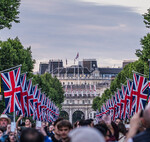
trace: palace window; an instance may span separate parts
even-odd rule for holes
[[[86,101],[82,100],[82,103],[85,104],[85,102]]]

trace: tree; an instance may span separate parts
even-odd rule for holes
[[[100,105],[99,106],[101,98],[99,97],[95,97],[97,98],[94,98],[92,106],[93,109],[96,110],[98,109]]]
[[[18,38],[14,38],[16,39],[9,39],[6,41],[0,41],[0,71],[16,66],[22,64],[21,71],[24,72],[28,72],[29,75],[33,73],[32,72],[34,66],[35,60],[32,59],[32,56],[31,47],[27,47],[29,48],[25,49]],[[0,105],[1,111],[5,110],[4,109],[4,102],[2,101],[1,100]],[[3,93],[3,86],[2,88],[2,95]]]
[[[20,18],[18,17],[19,11],[18,11],[20,4],[20,0],[0,0],[0,29],[6,28],[5,27],[10,29],[12,26],[12,22],[18,23],[21,21],[17,20]]]
[[[56,77],[52,78],[51,74],[47,73],[42,75],[37,74],[39,75],[34,75],[33,79],[33,83],[36,84],[38,84],[38,87],[42,89],[43,92],[45,92],[46,96],[50,97],[53,102],[55,102],[55,104],[60,107],[61,107],[61,103],[63,103],[64,99],[64,93],[63,88],[60,82]]]
[[[148,12],[143,15],[144,19],[144,23],[145,23],[147,28],[150,28],[150,9],[149,9],[146,11]]]
[[[6,41],[0,41],[0,70],[8,69],[9,68],[22,64],[21,71],[24,72],[29,72],[27,73],[33,72],[33,71],[35,60],[32,59],[32,56],[31,47],[29,47],[25,49],[24,46],[23,46],[18,38],[14,38],[16,39],[9,39]]]

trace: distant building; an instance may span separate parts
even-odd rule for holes
[[[62,60],[49,60],[49,68],[48,72],[51,73],[57,68],[58,69],[63,67],[63,63]]]
[[[87,68],[89,71],[92,71],[96,69],[97,67],[97,63],[96,59],[83,59],[83,61],[80,61],[79,64],[80,65]]]
[[[39,69],[39,74],[43,74],[47,71],[49,64],[48,63],[40,62]]]
[[[136,61],[137,60],[124,60],[122,65],[123,67],[123,68],[128,64]]]
[[[74,122],[83,118],[87,119],[88,118],[94,118],[96,113],[92,108],[93,99],[97,96],[101,96],[106,89],[110,87],[110,84],[112,80],[112,78],[115,78],[118,73],[123,69],[121,68],[101,68],[97,66],[97,61],[94,59],[83,59],[85,60],[79,62],[79,65],[75,65],[68,67],[63,67],[63,63],[62,60],[50,60],[46,65],[41,63],[40,66],[40,74],[42,74],[45,72],[43,71],[48,72],[52,74],[52,76],[56,76],[59,79],[63,86],[64,90],[64,94],[65,98],[63,103],[62,104],[62,114],[63,114],[71,121],[69,122]]]
[[[43,74],[47,72],[52,74],[55,69],[57,68],[58,69],[63,67],[63,63],[62,60],[58,60],[60,59],[56,60],[49,60],[49,62],[48,63],[40,62],[40,63],[39,67],[40,65],[39,70],[39,74]]]

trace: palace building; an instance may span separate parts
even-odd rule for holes
[[[68,67],[64,67],[63,65],[63,61],[61,60],[51,60],[47,63],[40,63],[39,74],[42,74],[47,72],[51,74],[52,76],[56,76],[60,81],[61,82],[64,89],[65,95],[64,93],[65,99],[62,105],[62,109],[61,114],[71,122],[74,122],[83,118],[87,119],[90,118],[94,118],[96,113],[92,108],[93,99],[97,96],[101,96],[105,89],[109,88],[111,82],[122,69],[123,68],[101,68],[97,66],[97,62],[96,59],[85,59],[82,61],[80,61],[78,65],[73,65]]]

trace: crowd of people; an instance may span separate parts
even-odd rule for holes
[[[14,131],[11,127],[11,121],[9,117],[5,114],[0,115],[0,142],[146,142],[150,141],[150,105],[147,105],[145,109],[137,113],[133,116],[128,124],[124,122],[119,118],[118,118],[114,121],[112,121],[110,115],[103,115],[102,119],[101,119],[97,122],[93,121],[93,119],[81,120],[76,122],[72,125],[69,121],[62,118],[58,118],[55,122],[51,123],[45,122],[41,122],[41,126],[36,126],[36,124],[35,123],[31,123],[30,119],[26,118],[24,122],[22,122],[23,117],[21,115],[18,119],[15,124],[15,129]]]

